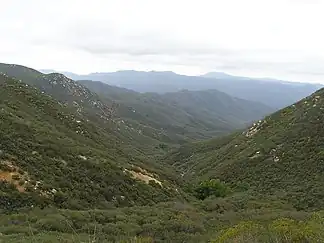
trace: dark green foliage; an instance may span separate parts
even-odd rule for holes
[[[203,200],[211,196],[218,197],[225,197],[229,192],[229,190],[225,184],[218,180],[214,179],[209,179],[211,180],[206,180],[199,183],[194,189],[194,194],[198,199]]]

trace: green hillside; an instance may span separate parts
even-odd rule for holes
[[[52,205],[61,208],[81,209],[86,208],[105,208],[113,206],[145,205],[155,202],[170,200],[170,198],[181,197],[175,186],[176,177],[164,165],[163,172],[153,161],[147,162],[133,155],[122,150],[121,141],[116,137],[80,115],[72,109],[66,107],[52,98],[22,82],[11,79],[4,75],[0,75],[0,138],[1,142],[0,151],[0,166],[1,191],[0,210],[16,210],[20,208],[38,206],[42,207]]]
[[[73,110],[85,119],[93,122],[106,132],[116,137],[122,144],[121,146],[132,154],[136,153],[140,155],[145,154],[166,153],[159,145],[164,142],[170,142],[173,140],[169,136],[162,131],[148,126],[143,127],[133,122],[127,122],[115,114],[119,106],[114,101],[100,98],[96,93],[92,92],[84,86],[79,83],[67,78],[63,75],[58,73],[44,74],[33,69],[18,65],[8,64],[0,64],[0,72],[16,79],[21,80],[27,84],[39,89],[42,93],[49,95],[60,102],[63,105]]]
[[[248,129],[226,137],[209,141],[186,145],[168,157],[167,161],[181,171],[184,178],[198,180],[209,178],[218,178],[238,190],[245,190],[259,193],[263,195],[273,195],[279,199],[287,200],[298,209],[323,209],[324,161],[324,88],[317,92],[295,104],[273,114],[257,122]]]

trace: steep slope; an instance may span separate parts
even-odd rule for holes
[[[297,209],[323,208],[324,190],[323,192],[324,176],[324,88],[310,96],[289,107],[275,113],[256,123],[246,131],[234,134],[224,138],[184,146],[167,158],[168,162],[174,165],[183,173],[183,177],[189,179],[218,178],[232,185],[233,188],[243,188],[266,195],[274,195],[280,199],[288,199]]]
[[[142,205],[169,200],[180,195],[175,189],[176,177],[169,171],[167,166],[157,165],[152,161],[148,162],[138,158],[134,154],[123,152],[121,142],[114,134],[108,133],[93,122],[86,119],[72,108],[66,107],[49,96],[34,88],[20,81],[12,79],[1,73],[0,80],[0,210],[15,210],[22,207],[46,206],[51,205],[62,208],[82,209],[87,208],[105,208],[113,206]]]
[[[141,94],[133,91],[108,85],[100,82],[86,81],[78,81],[94,92],[100,94],[111,102],[118,103],[116,114],[130,122],[136,123],[140,126],[149,126],[166,133],[175,142],[182,142],[183,140],[209,138],[223,134],[245,126],[255,120],[264,117],[264,115],[271,113],[272,109],[260,103],[248,101],[232,97],[216,90],[200,91],[182,91],[164,94],[150,93]]]
[[[0,64],[0,72],[24,82],[39,89],[44,93],[49,95],[56,99],[64,105],[74,110],[85,119],[94,122],[98,126],[104,129],[106,133],[114,134],[122,144],[121,146],[126,149],[131,153],[137,152],[139,154],[153,154],[158,152],[165,153],[159,146],[161,141],[170,142],[172,139],[168,137],[165,133],[152,128],[148,126],[144,128],[140,128],[135,124],[127,123],[118,117],[115,113],[117,104],[112,101],[114,100],[102,100],[96,93],[92,92],[83,85],[68,78],[61,74],[56,73],[44,74],[30,68],[18,65],[10,64]]]
[[[94,73],[87,75],[79,75],[68,73],[64,73],[69,77],[75,80],[86,80],[101,81],[108,84],[126,88],[139,92],[153,92],[162,93],[179,91],[185,89],[192,91],[215,89],[226,93],[232,96],[244,99],[263,103],[274,108],[279,109],[292,104],[316,91],[324,85],[290,82],[277,80],[261,79],[256,79],[229,75],[222,73],[212,73],[201,76],[189,76],[181,75],[171,72],[155,72],[120,71],[111,73]]]

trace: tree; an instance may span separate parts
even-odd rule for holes
[[[219,180],[217,179],[209,179],[211,180],[206,180],[199,183],[199,184],[194,190],[194,194],[198,199],[203,200],[209,197],[209,196],[222,197],[226,196],[227,195],[229,191],[227,186]]]

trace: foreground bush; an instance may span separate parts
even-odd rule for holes
[[[211,242],[218,243],[227,243],[231,242],[240,243],[262,242],[273,243],[277,242],[292,243],[324,242],[324,213],[314,213],[311,218],[305,221],[299,221],[287,218],[282,218],[271,222],[265,225],[258,223],[250,221],[243,222],[236,225],[223,231],[220,235],[216,240]]]

